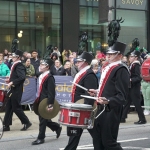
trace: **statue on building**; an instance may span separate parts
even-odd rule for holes
[[[46,52],[43,58],[44,59],[45,59],[49,58],[51,54],[53,51],[53,46],[52,45],[48,45],[46,48]]]
[[[139,45],[140,45],[139,39],[137,38],[135,38],[132,42],[132,46],[130,50],[130,52],[133,52],[135,50],[139,50],[140,49]]]
[[[139,48],[140,43],[138,38],[134,38],[136,39],[133,39],[131,48],[130,49],[130,50],[126,55],[128,58],[131,52],[132,53],[134,50],[139,51],[140,51],[140,46]]]
[[[120,23],[123,23],[125,21],[121,19],[123,18],[117,20],[113,20],[109,23],[108,28],[108,45],[109,47],[113,45],[117,40],[118,36],[119,38],[119,33],[121,29]]]
[[[78,55],[80,55],[85,51],[87,51],[87,44],[88,36],[86,32],[83,32],[79,37],[79,42],[78,51]]]
[[[13,39],[12,42],[12,47],[11,48],[13,54],[16,50],[17,50],[19,41],[18,39]]]

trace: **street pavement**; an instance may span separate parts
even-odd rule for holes
[[[30,146],[31,144],[31,142],[35,140],[37,138],[39,127],[39,123],[38,116],[32,111],[25,111],[25,114],[30,118],[28,119],[32,122],[32,126],[26,131],[20,131],[20,130],[23,126],[20,121],[14,113],[13,119],[13,123],[11,127],[10,125],[10,130],[9,132],[5,132],[0,140],[0,145],[1,145],[7,142],[11,142],[11,143],[15,142],[14,145],[15,146],[17,141],[18,145],[19,145],[20,140],[24,141],[24,143],[28,143]],[[150,115],[148,116],[146,116],[147,122],[147,124],[141,125],[134,125],[134,121],[138,121],[138,116],[136,112],[130,112],[132,113],[128,114],[128,118],[126,121],[126,123],[121,123],[120,125],[120,129],[123,129],[124,131],[127,129],[132,129],[136,130],[137,127],[141,126],[144,128],[148,128],[149,132],[150,120]],[[52,141],[53,143],[57,142],[55,137],[56,135],[56,133],[47,128],[46,135],[46,137],[50,137],[50,139],[45,139],[49,141],[47,142],[43,145],[45,145]],[[66,133],[66,128],[65,126],[61,126],[63,127],[62,132],[60,139],[58,139],[60,143],[64,141],[64,139],[66,144],[68,140]],[[88,140],[86,141],[88,144],[92,144],[92,142],[90,136],[89,137],[89,143]],[[57,116],[51,121],[57,122],[58,120],[58,116]],[[83,135],[83,136],[88,137],[86,136],[87,134],[90,135],[86,132],[88,131],[86,129]],[[0,113],[0,117],[2,118],[4,117],[4,113]],[[60,144],[59,148],[63,147]],[[30,142],[30,145],[29,143],[27,142]],[[49,149],[51,150],[51,148]]]

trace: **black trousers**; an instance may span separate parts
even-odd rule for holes
[[[27,124],[29,123],[29,119],[28,118],[23,111],[21,104],[20,106],[20,101],[14,100],[16,99],[9,98],[6,105],[5,114],[3,124],[6,126],[12,125],[12,120],[13,112],[15,113],[20,120],[22,124]]]
[[[122,119],[126,119],[127,117],[128,112],[131,104],[132,101],[135,106],[136,110],[138,114],[139,120],[144,121],[146,120],[144,115],[143,110],[141,106],[141,99],[140,90],[140,86],[138,86],[131,88],[129,91],[129,93],[128,98],[126,104],[124,106],[122,117]]]
[[[58,123],[54,122],[53,122],[50,120],[45,119],[39,116],[39,122],[40,120],[39,129],[38,139],[44,139],[45,137],[46,126],[47,127],[48,127],[53,131],[57,131],[60,127],[60,125]]]
[[[80,138],[83,132],[83,129],[80,129],[80,132],[79,136],[70,136],[69,139],[68,145],[66,146],[64,150],[76,150],[80,140]],[[88,131],[92,137],[92,129],[89,129]]]
[[[117,138],[118,134],[119,126],[121,115],[121,106],[119,109],[115,108],[115,110],[111,110],[110,112],[103,112],[96,120],[95,118],[94,128],[92,129],[93,135],[93,140],[94,150],[123,150],[119,143],[117,143]]]

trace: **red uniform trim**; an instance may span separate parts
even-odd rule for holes
[[[13,67],[11,68],[11,72],[9,77],[9,80],[10,80],[11,76],[12,76],[12,73],[15,67],[19,62],[13,65]],[[10,81],[9,81],[10,82]]]
[[[42,80],[41,84],[40,84],[38,97],[36,100],[37,103],[39,100],[39,99],[42,89],[43,86],[42,86],[44,82],[47,78],[49,75],[48,73]]]
[[[73,84],[71,96],[72,96],[71,102],[75,103],[74,102],[74,99],[76,88],[78,86],[74,85]],[[77,83],[78,84],[81,79],[87,72],[86,70],[85,72],[81,74],[78,78],[75,83]]]
[[[106,83],[110,75],[110,74],[114,68],[118,66],[119,65],[116,65],[112,66],[106,74],[106,75],[102,83],[102,85],[99,92],[98,97],[101,97],[103,91]]]

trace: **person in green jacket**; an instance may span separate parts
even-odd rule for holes
[[[28,58],[27,60],[26,58],[24,65],[26,68],[26,76],[32,77],[30,76],[35,76],[35,71],[34,67],[31,63],[30,58]]]
[[[11,75],[10,74],[10,70],[7,65],[6,65],[2,59],[0,61],[0,74],[1,78],[3,75],[3,77]]]

